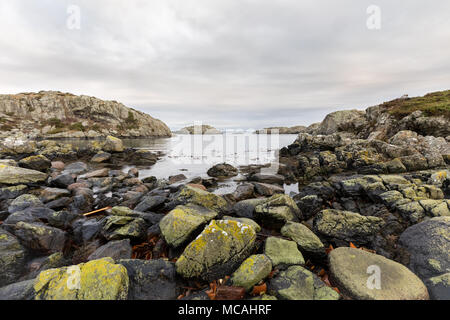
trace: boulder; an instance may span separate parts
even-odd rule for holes
[[[74,184],[75,180],[71,173],[65,173],[63,174],[58,175],[55,177],[50,179],[50,184],[53,186],[60,188],[66,188],[71,185]]]
[[[384,224],[383,219],[370,216],[363,216],[357,213],[331,209],[320,211],[314,219],[313,225],[315,231],[324,236],[335,239],[362,244],[369,243],[377,232],[381,229]]]
[[[109,173],[110,170],[108,168],[105,168],[97,170],[78,176],[79,181],[80,180],[92,178],[103,177],[108,177]]]
[[[202,226],[218,216],[217,212],[196,205],[188,204],[178,206],[167,214],[160,222],[159,224],[161,232],[166,242],[173,247],[177,247],[181,245],[191,238],[194,233]]]
[[[248,291],[250,291],[254,285],[258,284],[261,280],[265,279],[272,271],[272,263],[268,256],[261,254],[257,255],[253,255],[246,259],[237,270],[233,273],[231,277],[231,281],[234,286],[240,287],[244,287]]]
[[[130,259],[132,254],[132,248],[130,244],[130,239],[123,239],[125,240],[112,241],[100,247],[96,250],[88,257],[88,261],[95,260],[107,257],[109,257],[116,261],[122,259]]]
[[[319,238],[306,226],[300,223],[292,222],[288,222],[281,228],[281,233],[282,235],[295,241],[301,251],[308,254],[312,256],[323,256],[325,252],[325,248],[323,244]]]
[[[250,176],[249,180],[252,181],[269,184],[275,184],[283,186],[284,184],[285,179],[282,175],[274,174],[267,174],[257,173]]]
[[[0,287],[2,287],[17,281],[22,274],[24,268],[26,253],[25,248],[23,248],[16,237],[1,228],[0,231]]]
[[[73,174],[77,175],[87,171],[88,169],[88,167],[86,163],[79,161],[78,161],[65,166],[65,168],[63,172],[61,173],[66,174]]]
[[[294,265],[304,265],[305,261],[300,251],[298,250],[297,245],[294,241],[285,240],[280,238],[274,237],[267,237],[265,244],[264,253],[271,260],[274,267],[283,267]]]
[[[143,240],[146,235],[146,231],[147,227],[145,221],[141,218],[137,218],[125,216],[108,216],[105,220],[104,225],[102,229],[102,234],[108,241],[115,240],[127,239],[136,240]]]
[[[255,199],[251,199],[243,200],[238,202],[233,206],[233,210],[234,212],[237,216],[252,219],[254,218],[254,211],[256,206],[265,202],[267,200],[264,198],[257,198]]]
[[[34,300],[34,290],[33,286],[34,282],[34,279],[28,280],[11,284],[0,288],[0,300]]]
[[[408,267],[423,280],[444,274],[450,272],[450,217],[436,217],[410,227],[403,232],[399,240],[399,244],[406,249],[410,257]]]
[[[42,202],[46,203],[60,198],[69,196],[70,198],[71,192],[66,189],[54,188],[46,188],[42,190],[40,195],[41,197]]]
[[[284,194],[285,192],[284,188],[282,186],[270,184],[265,183],[253,182],[254,187],[257,194],[264,196],[272,196],[276,194]]]
[[[48,175],[42,172],[34,170],[23,168],[4,165],[0,165],[0,184],[12,185],[25,184],[31,184],[42,183],[47,179]]]
[[[174,201],[178,204],[183,204],[190,203],[205,207],[205,208],[219,212],[227,211],[229,208],[228,204],[224,198],[215,194],[190,186],[184,186],[176,196]]]
[[[28,187],[25,185],[15,185],[17,186],[12,186],[1,188],[0,189],[0,201],[4,200],[13,199],[14,199],[27,192]]]
[[[91,162],[97,163],[101,163],[106,162],[111,159],[111,154],[106,152],[99,152],[91,158]]]
[[[58,252],[63,250],[65,244],[66,238],[66,232],[56,228],[50,227],[41,223],[29,223],[21,221],[17,223],[14,227],[14,233],[20,240],[22,244],[28,248],[39,251],[44,252]]]
[[[111,209],[111,214],[115,216],[132,216],[134,213],[135,212],[131,209],[127,207],[123,206],[116,206]]]
[[[367,121],[365,117],[365,112],[358,110],[345,110],[343,111],[339,111],[328,114],[320,125],[318,129],[318,134],[326,135],[330,135],[341,131],[350,132],[356,132],[361,129],[367,126]]]
[[[269,281],[268,292],[269,294],[283,300],[339,300],[340,296],[338,293],[331,288],[326,286],[315,274],[300,266],[291,266],[286,270],[282,271],[272,279]]]
[[[39,207],[43,206],[42,202],[35,196],[30,194],[23,194],[12,201],[8,208],[8,212],[12,214],[13,213],[32,207]]]
[[[165,196],[161,196],[155,195],[157,196],[148,196],[144,197],[141,201],[134,209],[137,211],[142,212],[151,211],[157,209],[161,206],[163,205],[167,198]]]
[[[40,171],[45,171],[51,167],[51,161],[46,157],[42,155],[35,155],[37,156],[33,156],[27,157],[19,161],[19,165],[24,168]]]
[[[135,260],[121,260],[118,262],[127,269],[130,285],[128,295],[128,300],[175,300],[180,293],[176,283],[176,272],[174,263],[162,260]]]
[[[444,274],[439,276],[433,277],[425,281],[425,283],[428,289],[430,296],[431,299],[436,300],[450,300],[450,273],[446,273]]]
[[[261,227],[253,220],[248,218],[242,218],[227,216],[223,216],[222,220],[229,220],[239,222],[243,224],[246,224],[251,226],[256,232],[260,232],[261,231]]]
[[[201,278],[205,280],[210,281],[221,278],[229,274],[233,271],[248,257],[254,246],[256,238],[256,234],[252,227],[235,221],[212,220],[210,223],[196,239],[188,245],[176,263],[177,273],[186,278]]]
[[[124,146],[122,140],[118,138],[112,136],[108,136],[103,144],[102,149],[103,151],[108,152],[112,152],[110,153],[117,152],[123,152],[124,150]]]
[[[238,170],[234,167],[231,165],[224,163],[220,164],[218,164],[210,168],[207,172],[208,176],[215,177],[232,177],[237,175],[238,174]]]
[[[248,183],[244,183],[237,186],[235,191],[233,192],[233,196],[234,198],[237,202],[248,199],[254,198],[254,187],[253,185]]]
[[[295,202],[292,198],[287,195],[280,195],[275,195],[266,200],[264,203],[260,204],[255,207],[255,217],[275,227],[285,224],[288,221],[297,221],[301,218],[300,211]]]
[[[361,300],[429,300],[427,289],[422,281],[406,267],[394,261],[388,259],[382,256],[358,249],[350,248],[337,248],[329,253],[329,261],[330,271],[332,279],[343,293],[351,298]]]
[[[119,264],[115,264],[113,259],[109,258],[103,258],[74,266],[55,269],[51,269],[41,272],[34,282],[35,300],[126,300],[128,295],[129,280],[126,268]]]

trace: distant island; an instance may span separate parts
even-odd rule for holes
[[[256,134],[270,134],[274,133],[281,134],[298,134],[304,132],[308,128],[305,126],[296,126],[292,127],[271,127],[258,130],[255,131]]]
[[[202,135],[215,134],[221,134],[223,133],[219,130],[209,125],[200,125],[198,126],[191,126],[185,127],[177,131],[173,132],[175,134],[200,134],[200,131]]]

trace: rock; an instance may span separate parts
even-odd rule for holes
[[[332,278],[337,284],[339,289],[345,294],[354,299],[363,300],[429,300],[427,289],[421,280],[405,266],[379,255],[373,254],[363,250],[351,248],[337,248],[329,253],[329,261],[330,271]],[[380,279],[378,284],[376,278],[377,272],[379,272]]]
[[[127,207],[123,206],[116,206],[111,209],[111,214],[115,216],[133,216],[134,212],[133,210]]]
[[[27,184],[34,184],[44,182],[47,178],[48,175],[42,172],[18,167],[14,167],[5,165],[0,165],[0,184],[12,185]]]
[[[35,300],[127,300],[129,283],[127,270],[124,266],[117,264],[110,258],[104,258],[96,260],[70,267],[65,267],[57,269],[51,269],[41,272],[39,276],[35,279],[34,288],[36,295]],[[69,288],[68,284],[70,280],[73,287]],[[76,275],[80,275],[78,279]]]
[[[18,167],[18,165],[16,161],[11,159],[0,159],[0,165],[4,165],[9,166]]]
[[[248,199],[254,198],[254,186],[251,184],[245,183],[237,186],[236,190],[233,192],[233,196],[234,198],[237,202]]]
[[[95,260],[107,257],[109,257],[116,261],[122,259],[130,259],[132,254],[132,248],[130,244],[130,239],[123,239],[125,240],[112,241],[100,247],[88,257],[88,261]]]
[[[159,207],[163,205],[167,198],[164,196],[147,196],[142,199],[142,200],[135,208],[136,211],[142,212],[151,211],[159,208]]]
[[[288,221],[297,221],[301,218],[300,211],[297,206],[293,199],[288,196],[283,194],[284,195],[275,195],[266,200],[264,203],[260,204],[255,207],[255,217],[264,221],[271,224],[276,227],[276,225],[282,225]]]
[[[131,177],[139,177],[139,170],[136,168],[132,168],[128,170],[127,175]]]
[[[272,271],[272,262],[267,256],[262,254],[253,255],[246,259],[237,270],[233,273],[231,277],[231,281],[234,286],[240,287],[244,287],[248,291],[250,291],[254,285],[258,284],[261,280],[265,279]]]
[[[177,247],[183,244],[192,237],[193,234],[201,227],[213,219],[217,217],[217,212],[195,205],[189,204],[184,206],[180,205],[171,211],[161,220],[159,224],[161,232],[166,242],[173,247]]]
[[[269,184],[263,183],[253,182],[254,187],[257,194],[264,196],[272,196],[276,194],[284,194],[285,192],[284,188],[278,185]]]
[[[175,201],[179,204],[183,204],[190,203],[205,207],[205,208],[219,212],[227,211],[229,209],[228,204],[224,198],[215,194],[190,186],[184,186],[181,190],[176,196]]]
[[[112,136],[108,136],[102,147],[103,151],[108,152],[123,152],[124,150],[123,141],[118,138]]]
[[[23,245],[34,250],[45,252],[58,252],[63,250],[65,244],[66,238],[66,232],[56,228],[50,227],[40,223],[36,223],[18,222],[13,229],[15,229],[14,234],[19,238]]]
[[[270,237],[266,239],[265,245],[264,254],[270,258],[274,267],[279,266],[283,267],[287,266],[296,265],[304,265],[305,261],[295,242],[286,240],[279,238],[274,237]]]
[[[275,174],[274,175],[270,174],[265,174],[257,173],[250,176],[249,180],[252,181],[269,184],[275,184],[283,186],[285,178],[281,175]]]
[[[106,162],[111,159],[111,154],[107,152],[100,152],[98,153],[92,157],[90,161],[96,163],[101,163]]]
[[[450,216],[450,209],[445,200],[438,200],[426,199],[428,200],[423,200],[419,201],[421,207],[426,211],[429,216],[433,217],[446,216]]]
[[[243,200],[238,202],[233,206],[233,210],[237,216],[252,219],[254,218],[254,211],[256,206],[265,202],[267,200],[264,198],[259,198],[255,199],[251,199]]]
[[[226,216],[225,216],[221,219],[224,220],[229,220],[239,222],[243,224],[246,224],[251,226],[256,232],[260,232],[261,231],[261,227],[253,220],[248,218],[241,218]]]
[[[108,168],[104,168],[102,169],[97,170],[78,176],[78,178],[79,180],[92,178],[101,177],[108,177],[109,173],[109,169]]]
[[[46,189],[42,190],[41,195],[42,202],[46,203],[57,199],[63,197],[72,195],[71,194],[71,192],[66,189],[52,188],[44,188]]]
[[[23,185],[18,185],[16,186],[12,186],[8,187],[0,188],[0,201],[4,200],[13,199],[14,199],[27,192],[27,186]]]
[[[77,242],[83,244],[87,243],[96,237],[101,232],[103,225],[103,221],[98,221],[94,219],[84,220],[81,219],[74,222],[72,227],[73,229],[74,236]]]
[[[300,266],[291,266],[287,270],[282,271],[269,282],[268,291],[269,294],[275,296],[280,299],[287,300],[339,300],[340,297],[338,293],[324,284],[318,277],[306,269]]]
[[[309,228],[304,225],[300,223],[292,222],[288,222],[281,228],[281,234],[295,241],[301,251],[310,255],[315,256],[323,256],[325,252],[325,248],[322,242]]]
[[[74,184],[75,181],[72,175],[73,174],[67,173],[63,174],[61,174],[55,177],[50,180],[50,184],[53,186],[61,188],[66,188],[71,185]]]
[[[34,300],[34,288],[33,290],[34,279],[28,280],[16,283],[11,284],[7,286],[0,288],[0,300]]]
[[[320,234],[328,237],[354,243],[363,244],[370,242],[375,234],[381,229],[385,222],[380,218],[370,216],[368,217],[353,212],[336,210],[332,209],[328,209],[320,212],[314,219],[314,230]]]
[[[31,156],[23,159],[19,161],[19,165],[24,168],[40,171],[45,171],[51,167],[51,162],[49,159],[42,155],[39,155],[35,156]]]
[[[86,163],[79,161],[78,161],[65,166],[65,168],[62,174],[73,174],[77,175],[87,171],[88,169],[88,167]]]
[[[396,208],[401,214],[404,218],[408,220],[412,223],[416,223],[423,219],[425,215],[425,211],[422,205],[417,201],[412,201],[414,202],[410,202],[396,206]]]
[[[365,112],[357,110],[346,110],[342,111],[339,111],[328,114],[320,125],[318,129],[318,133],[324,135],[330,135],[337,132],[341,131],[350,132],[356,132],[362,128],[367,125],[367,121],[365,117]]]
[[[127,269],[130,285],[128,296],[128,300],[175,300],[179,294],[176,282],[176,271],[173,263],[167,261],[161,260],[121,260],[118,262]]]
[[[319,197],[316,195],[309,195],[307,196],[301,197],[301,198],[297,200],[297,197],[293,197],[296,202],[296,203],[302,214],[303,218],[308,219],[312,217],[318,212],[322,209],[323,200]]]
[[[208,281],[222,278],[236,269],[248,256],[254,246],[256,238],[256,234],[251,226],[242,224],[234,221],[217,221],[213,220],[196,239],[188,245],[176,263],[177,273],[186,278],[194,278],[199,277]]]
[[[169,184],[175,184],[175,183],[183,181],[187,179],[187,177],[183,174],[177,174],[179,175],[171,176],[169,178]]]
[[[237,175],[238,174],[238,170],[234,167],[228,164],[224,163],[220,164],[218,164],[210,168],[207,172],[208,176],[215,177],[232,177]]]
[[[403,165],[402,161],[398,158],[396,158],[392,160],[385,163],[389,173],[395,174],[396,173],[402,173],[407,172],[407,168]]]
[[[436,300],[450,300],[450,273],[447,273],[440,276],[438,276],[431,278],[426,281],[425,282],[427,286],[430,296],[431,299]]]
[[[65,166],[65,163],[61,161],[55,161],[51,162],[51,168],[60,171],[64,170]]]
[[[436,217],[410,227],[404,231],[399,240],[399,244],[405,248],[410,255],[409,268],[423,280],[450,272],[450,217]]]
[[[13,235],[6,231],[0,228],[0,288],[7,285],[17,281],[24,271],[24,267],[26,254],[25,250],[19,242]]]
[[[20,196],[13,200],[8,208],[8,212],[11,214],[16,212],[21,211],[30,207],[36,207],[43,206],[42,202],[35,196],[30,194],[24,194]]]
[[[136,218],[125,216],[110,216],[106,218],[105,223],[102,229],[102,233],[105,238],[109,241],[114,240],[129,239],[134,240],[143,240],[146,235],[146,225],[145,221],[141,218]]]

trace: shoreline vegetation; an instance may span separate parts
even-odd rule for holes
[[[449,300],[450,293],[450,90],[414,98],[404,97],[363,110],[349,110],[330,113],[322,122],[285,131],[296,130],[297,140],[279,151],[278,171],[270,174],[261,170],[263,166],[235,167],[224,162],[209,167],[205,176],[189,178],[177,172],[162,179],[141,176],[140,171],[154,165],[164,155],[150,150],[125,147],[121,138],[173,135],[163,122],[114,101],[104,102],[96,98],[52,92],[0,96],[1,129],[0,148],[0,300],[100,299],[105,300],[225,300],[230,299],[281,300]],[[215,194],[219,181],[237,181],[235,190],[226,194]],[[77,147],[51,138],[77,138],[97,138]],[[36,112],[45,112],[49,120],[39,127],[31,116]],[[287,195],[284,186],[298,184],[298,189]],[[218,130],[205,125],[201,133]],[[125,172],[124,165],[134,166]]]

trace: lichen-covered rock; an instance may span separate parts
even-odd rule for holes
[[[403,232],[399,240],[399,244],[407,250],[410,256],[409,268],[421,278],[426,279],[446,273],[450,272],[450,217],[436,217],[410,227]]]
[[[269,282],[268,293],[282,300],[339,300],[340,297],[338,293],[331,288],[326,286],[315,274],[300,266],[291,266],[287,270],[282,271]]]
[[[319,238],[307,227],[300,223],[292,222],[288,222],[282,227],[281,232],[282,235],[291,239],[296,242],[298,246],[302,252],[307,253],[314,256],[322,256],[325,252],[325,248],[323,244]]]
[[[429,199],[425,200],[421,200],[420,202],[421,207],[422,206],[429,216],[433,217],[446,216],[450,216],[450,210],[448,205],[446,201],[444,200],[438,200]]]
[[[10,199],[14,199],[27,192],[27,186],[23,185],[15,185],[17,186],[12,186],[8,187],[0,188],[0,201]]]
[[[0,184],[12,185],[25,184],[33,184],[43,182],[47,179],[48,175],[45,173],[39,171],[23,168],[4,165],[0,164]]]
[[[265,243],[264,254],[269,257],[272,262],[273,266],[283,267],[294,265],[304,265],[305,261],[300,251],[298,250],[297,245],[294,241],[285,240],[280,238],[274,237],[267,238]]]
[[[450,273],[445,273],[445,274],[431,278],[425,281],[425,283],[428,289],[430,296],[431,299],[436,300],[450,300]]]
[[[112,136],[108,136],[105,141],[102,148],[104,150],[102,151],[111,152],[123,152],[124,148],[122,140],[118,138]]]
[[[105,257],[109,257],[116,261],[122,259],[130,259],[132,255],[132,248],[130,244],[130,239],[125,239],[123,240],[111,241],[100,247],[96,250],[88,257],[88,261],[100,259]]]
[[[179,204],[183,204],[190,203],[205,207],[205,208],[219,212],[222,212],[228,210],[228,204],[224,198],[215,194],[187,185],[186,184],[176,196],[175,201]]]
[[[370,216],[363,216],[357,213],[347,211],[343,211],[331,209],[327,209],[320,212],[314,219],[314,230],[324,236],[349,242],[360,243],[366,243],[370,242],[375,234],[381,229],[384,224],[383,219]]]
[[[233,207],[233,211],[237,216],[245,218],[254,219],[254,211],[256,206],[265,202],[267,200],[263,198],[257,198],[255,199],[248,199],[237,202]]]
[[[23,194],[18,197],[12,201],[8,208],[8,212],[12,214],[19,211],[32,207],[39,207],[43,205],[41,201],[35,196],[30,194]]]
[[[112,240],[131,239],[133,240],[144,239],[146,235],[146,225],[145,221],[141,218],[137,218],[125,216],[108,216],[102,229],[102,233],[104,237],[110,241]]]
[[[238,174],[238,170],[236,168],[231,165],[226,163],[221,163],[223,164],[218,164],[210,168],[207,172],[208,176],[215,177],[232,177],[237,175]]]
[[[174,263],[162,260],[134,260],[120,260],[119,263],[127,269],[130,285],[128,295],[128,300],[175,300],[179,294],[176,281],[176,272]]]
[[[329,261],[330,271],[332,278],[337,284],[339,289],[346,295],[354,299],[367,300],[429,300],[427,289],[422,281],[406,267],[396,262],[379,255],[373,254],[363,250],[351,248],[337,248],[329,253]]]
[[[115,216],[132,216],[133,214],[133,210],[127,207],[121,206],[116,206],[111,209],[111,214]]]
[[[284,225],[288,221],[298,221],[301,217],[300,211],[298,207],[293,199],[287,195],[278,194],[273,196],[268,199],[263,203],[255,207],[255,217],[261,220],[267,224],[275,227],[278,225]]]
[[[111,154],[107,152],[100,152],[98,153],[92,157],[90,161],[96,163],[102,163],[107,161],[111,158]]]
[[[5,286],[18,280],[22,273],[24,269],[25,259],[26,254],[25,250],[19,242],[13,235],[9,233],[4,230],[0,229],[0,287]]]
[[[218,213],[215,211],[204,208],[197,205],[188,204],[178,206],[163,217],[159,224],[162,235],[168,244],[174,247],[177,247],[184,243],[192,237],[193,233],[199,229],[203,225],[204,225],[213,219],[217,217]]]
[[[255,245],[256,234],[252,227],[235,221],[212,220],[210,223],[196,239],[188,245],[176,263],[177,273],[186,278],[194,278],[199,277],[208,281],[221,278],[235,270],[247,257]]]
[[[14,227],[14,233],[20,240],[22,244],[28,248],[39,251],[46,252],[57,252],[61,251],[64,247],[66,239],[66,232],[56,228],[50,227],[44,224],[40,223],[29,223],[21,221],[17,223]]]
[[[70,267],[65,267],[57,269],[51,269],[41,272],[34,282],[35,300],[126,300],[128,295],[129,280],[126,268],[119,264],[115,264],[111,258],[105,258],[96,260]]]
[[[37,156],[33,156],[27,157],[19,161],[19,165],[24,168],[31,169],[31,170],[44,171],[50,168],[51,166],[51,162],[48,158],[43,155],[35,155]]]
[[[241,218],[226,216],[225,216],[221,219],[224,220],[229,220],[239,222],[243,224],[247,224],[251,226],[256,232],[260,232],[261,231],[261,227],[253,220],[248,218]]]
[[[0,288],[0,300],[34,300],[34,288],[33,290],[34,279],[28,280],[15,283]]]
[[[257,284],[264,279],[271,273],[272,269],[272,263],[270,259],[266,255],[260,254],[258,255],[253,255],[246,259],[236,271],[232,274],[231,279],[234,286],[240,287],[244,287],[247,291],[251,290],[253,286]]]

